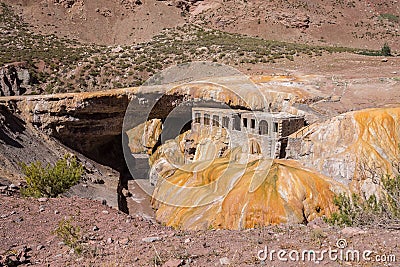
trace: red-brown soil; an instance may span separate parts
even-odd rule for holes
[[[139,216],[130,216],[103,205],[99,202],[75,197],[50,199],[40,203],[37,199],[22,198],[17,195],[10,196],[0,195],[0,256],[5,256],[25,250],[25,265],[44,266],[220,266],[226,264],[232,266],[252,266],[256,265],[277,266],[314,266],[309,262],[279,262],[276,257],[272,263],[268,260],[262,263],[257,257],[257,252],[267,246],[269,250],[275,249],[298,250],[309,249],[320,250],[332,248],[336,250],[336,241],[341,238],[346,239],[349,249],[368,250],[374,251],[373,256],[377,254],[396,255],[397,262],[388,264],[361,261],[357,266],[398,266],[399,257],[400,231],[375,227],[366,229],[346,228],[342,230],[331,227],[320,221],[315,221],[306,226],[301,225],[275,226],[259,229],[251,229],[244,231],[212,230],[191,232],[172,229],[151,222]],[[81,227],[86,250],[80,256],[70,250],[54,233],[59,221],[65,218],[72,220],[72,225]],[[353,265],[353,262],[331,262],[327,260],[322,262],[323,266]],[[148,237],[157,237],[155,241],[149,243]]]
[[[264,1],[260,0],[238,1],[207,0],[203,1],[158,1],[154,0],[138,1],[129,0],[97,1],[92,0],[48,1],[19,0],[17,1],[5,1],[19,9],[24,21],[32,25],[34,31],[49,34],[53,33],[61,37],[75,38],[81,41],[108,45],[125,44],[131,44],[148,40],[163,29],[180,25],[184,22],[192,22],[206,27],[215,28],[223,31],[239,33],[271,40],[278,40],[319,45],[342,46],[361,48],[380,49],[385,41],[394,49],[399,50],[399,40],[400,36],[399,27],[400,6],[397,1],[384,1],[380,0],[366,1],[325,1],[321,0],[307,1]]]

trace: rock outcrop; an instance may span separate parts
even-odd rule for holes
[[[400,108],[386,108],[364,110],[340,115],[322,123],[316,123],[291,136],[288,149],[288,157],[297,160],[274,160],[258,159],[253,155],[249,155],[238,152],[239,147],[220,158],[215,152],[220,150],[221,141],[209,136],[196,135],[186,133],[160,147],[151,159],[151,176],[153,183],[158,182],[153,195],[153,204],[157,211],[157,219],[165,224],[186,229],[226,228],[233,229],[251,228],[256,226],[280,223],[302,223],[323,215],[329,215],[334,209],[333,194],[343,191],[354,191],[363,193],[367,197],[373,194],[380,195],[379,179],[386,174],[398,174],[400,158]],[[184,161],[187,148],[183,144],[191,139],[196,147],[193,161]]]
[[[138,88],[119,89],[89,93],[78,93],[12,97],[7,97],[0,100],[0,104],[7,106],[19,113],[25,122],[32,125],[49,135],[55,137],[68,146],[103,164],[110,164],[113,168],[118,169],[124,164],[121,155],[122,131],[124,120],[128,116],[125,132],[149,120],[167,118],[172,110],[177,110],[181,103],[186,103],[187,109],[191,106],[203,103],[213,104],[219,106],[223,103],[233,107],[259,109],[267,109],[269,101],[273,110],[283,110],[303,114],[304,112],[293,107],[295,102],[303,102],[312,97],[312,93],[295,90],[291,93],[289,89],[280,93],[279,89],[270,88],[266,85],[258,85],[240,77],[225,77],[223,78],[215,78],[199,83],[189,83],[178,85],[145,86]],[[282,99],[288,99],[285,105],[280,107],[277,103]],[[189,109],[181,111],[190,116]]]
[[[23,120],[16,114],[4,106],[0,105],[0,177],[6,178],[14,182],[18,182],[22,180],[21,165],[19,164],[24,163],[28,164],[32,162],[40,161],[46,164],[52,164],[68,153],[75,153],[70,149],[64,147],[57,141],[39,131]],[[87,174],[85,174],[85,179],[92,180],[104,179],[100,173],[96,170],[97,164],[79,155],[81,161],[85,167]]]
[[[142,153],[151,154],[153,149],[157,143],[161,134],[162,130],[162,123],[160,119],[153,119],[141,124],[134,128],[127,131],[126,133],[128,137],[128,144],[129,148],[132,153]]]
[[[157,220],[167,225],[185,229],[207,229],[214,228],[237,229],[260,227],[266,225],[284,223],[305,223],[323,215],[328,215],[336,209],[332,199],[334,194],[346,190],[341,184],[310,169],[306,169],[300,164],[292,160],[269,160],[263,159],[250,161],[244,164],[239,161],[242,157],[237,149],[224,157],[209,161],[198,161],[178,169],[169,168],[161,173],[162,179],[159,180],[153,196],[153,205],[157,209],[156,216]],[[165,160],[157,162],[165,165]]]
[[[282,13],[277,14],[275,19],[287,27],[296,28],[304,30],[310,27],[310,18],[308,15],[304,14],[292,14],[284,12],[280,12]]]
[[[123,164],[119,158],[118,150],[121,146],[121,131],[124,114],[129,101],[127,93],[123,91],[100,92],[92,94],[88,93],[76,94],[63,94],[43,96],[11,97],[0,100],[1,103],[18,113],[25,123],[52,137],[56,138],[69,147],[101,163],[117,169]],[[106,151],[111,160],[105,160],[101,161],[99,155],[103,155]]]
[[[223,135],[211,134],[206,131],[196,132],[188,131],[160,146],[150,159],[151,168],[150,175],[150,180],[156,187],[153,196],[153,206],[157,209],[156,216],[157,220],[167,225],[185,229],[202,229],[217,228],[240,229],[258,227],[266,225],[284,223],[305,223],[323,215],[329,215],[335,208],[332,197],[339,192],[346,191],[346,187],[314,170],[304,167],[301,163],[291,160],[279,160],[263,159],[260,155],[243,153],[240,147],[226,150],[222,157],[218,152],[227,144]],[[188,145],[196,148],[193,156],[187,161]]]
[[[75,5],[79,3],[81,5],[83,5],[83,1],[77,0],[55,0],[51,1],[55,4],[57,4],[63,6],[65,8],[71,8]]]
[[[28,69],[26,63],[20,62],[22,63],[15,63],[6,65],[0,68],[0,96],[7,96],[22,95],[30,92],[31,86],[31,77]]]
[[[381,109],[370,109],[352,112],[335,117],[328,121],[310,126],[304,133],[304,136],[297,140],[294,138],[289,141],[289,157],[300,161],[306,166],[314,168],[323,174],[336,180],[344,184],[350,184],[363,191],[368,195],[375,192],[378,186],[377,183],[382,175],[396,173],[398,172],[398,162],[400,162],[400,153],[399,149],[400,139],[400,108],[383,108]]]

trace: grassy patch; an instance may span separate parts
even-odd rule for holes
[[[379,14],[379,19],[383,19],[387,20],[391,22],[398,23],[399,21],[399,16],[392,14],[389,13]]]

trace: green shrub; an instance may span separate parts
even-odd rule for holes
[[[386,42],[381,49],[381,55],[384,56],[391,56],[391,50],[388,44]]]
[[[26,178],[27,187],[22,189],[21,192],[24,196],[41,197],[55,197],[64,192],[77,183],[83,174],[83,166],[79,163],[78,163],[76,158],[67,154],[64,158],[57,161],[54,166],[48,165],[44,167],[40,161],[27,165],[23,162],[21,166]]]
[[[83,251],[82,240],[83,240],[80,227],[72,225],[72,218],[68,219],[63,219],[58,223],[58,227],[55,229],[53,233],[63,240],[64,244],[68,246],[74,250],[76,254],[81,254]]]
[[[392,177],[388,175],[381,178],[381,186],[382,192],[379,201],[375,195],[371,195],[368,199],[353,193],[351,196],[344,194],[340,194],[334,198],[334,203],[338,208],[338,212],[333,213],[330,218],[325,218],[325,221],[334,225],[345,226],[343,225],[351,226],[355,225],[359,226],[377,224],[384,224],[392,222],[398,222],[400,219],[400,174]]]
[[[380,14],[379,18],[381,19],[385,19],[391,22],[395,22],[395,23],[399,22],[399,17],[393,14],[387,13],[383,14]]]
[[[392,178],[388,176],[387,176],[382,179],[382,183],[383,187],[386,191],[385,198],[386,199],[388,208],[393,217],[396,218],[400,219],[400,175],[397,175],[396,178]]]

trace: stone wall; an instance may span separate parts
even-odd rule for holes
[[[304,117],[291,115],[286,113],[273,113],[256,111],[256,112],[234,109],[202,108],[199,107],[192,110],[192,127],[195,131],[198,127],[223,128],[227,129],[229,143],[232,148],[237,147],[241,147],[242,151],[249,154],[260,154],[268,158],[278,158],[284,156],[285,152],[280,151],[286,149],[286,142],[282,145],[282,139],[304,126]]]
[[[297,131],[303,127],[304,127],[304,118],[290,118],[286,120],[282,120],[282,137],[286,137]]]

